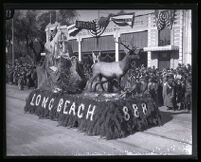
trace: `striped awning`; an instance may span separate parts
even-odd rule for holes
[[[175,50],[179,50],[179,47],[177,46],[172,45],[169,45],[165,46],[160,46],[148,47],[144,47],[143,50],[146,51],[168,51]]]

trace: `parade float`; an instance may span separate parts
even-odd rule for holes
[[[126,56],[121,61],[108,63],[99,61],[94,61],[94,63],[91,67],[91,73],[90,78],[87,78],[83,67],[83,62],[78,60],[73,54],[71,46],[66,38],[68,35],[60,30],[60,26],[58,24],[55,28],[55,34],[45,45],[46,49],[44,59],[41,65],[37,66],[38,84],[38,88],[32,91],[26,100],[26,104],[24,110],[27,113],[35,114],[41,118],[49,119],[57,121],[59,125],[70,128],[75,127],[89,135],[97,135],[107,139],[112,139],[125,137],[138,131],[142,131],[153,126],[159,126],[161,123],[161,119],[157,104],[155,102],[148,94],[138,95],[129,95],[133,92],[131,88],[128,92],[120,83],[123,76],[124,77],[129,69],[132,60],[140,59],[140,51],[135,48],[131,49],[125,45],[128,50]],[[98,27],[105,29],[111,18],[102,18],[101,20],[92,22],[85,22],[80,25],[80,22],[76,22],[78,28],[77,29],[74,34],[85,28],[91,31],[97,39],[98,44],[98,36],[105,30],[97,30]],[[110,83],[110,86],[106,86],[107,89],[102,85],[106,83]],[[98,92],[97,86],[102,90]]]

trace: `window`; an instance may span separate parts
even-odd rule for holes
[[[167,28],[164,29],[159,31],[159,37],[158,46],[161,46],[170,45],[170,40],[171,30],[169,29],[165,29]]]

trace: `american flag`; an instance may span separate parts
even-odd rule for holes
[[[52,41],[55,36],[57,32],[57,25],[54,30],[50,30],[49,28],[49,32],[48,37],[49,41]]]
[[[166,10],[160,11],[156,10],[155,12],[156,20],[156,25],[158,30],[163,30],[161,29],[167,28],[171,29],[172,27],[172,26],[174,19],[175,10]]]
[[[113,16],[109,19],[114,22],[116,24],[120,26],[125,26],[129,25],[129,26],[133,27],[134,23],[135,13],[129,13],[125,14],[122,14],[114,16]]]
[[[99,19],[95,19],[89,22],[77,21],[76,22],[76,24],[74,24],[68,27],[68,31],[70,36],[74,36],[78,34],[82,29],[87,29],[92,36],[94,37],[98,37],[104,32],[106,28],[109,23],[110,20],[108,19],[111,17],[102,17]],[[94,24],[95,24],[95,29],[83,27],[84,26],[77,25],[77,22],[87,23]]]

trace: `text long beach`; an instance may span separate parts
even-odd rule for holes
[[[90,97],[82,95],[83,94],[74,95],[59,93],[54,93],[50,91],[40,90],[39,89],[32,92],[27,99],[25,108],[25,112],[33,113],[37,115],[41,118],[45,118],[55,120],[61,125],[67,127],[76,127],[81,130],[85,132],[89,135],[99,135],[108,139],[112,139],[117,138],[124,137],[137,131],[141,131],[151,126],[160,125],[160,115],[158,109],[151,98],[147,97],[139,98],[135,98],[131,100],[127,99],[116,99],[112,98],[107,100],[105,98],[101,99],[98,97]]]
[[[87,109],[87,114],[85,114],[87,120],[90,116],[90,120],[93,121],[93,115],[96,108],[96,105],[90,105],[92,104],[86,105],[82,103],[78,105],[77,104],[76,102],[69,99],[70,98],[65,99],[61,97],[58,102],[56,111],[59,113],[60,112],[64,113],[62,114],[75,115],[73,116],[77,115],[78,118],[82,118],[84,117],[83,112],[84,109]],[[51,111],[52,107],[53,109],[54,103],[56,98],[54,97],[43,96],[40,94],[37,95],[35,94],[34,93],[30,103],[31,106],[38,106],[48,110]]]

